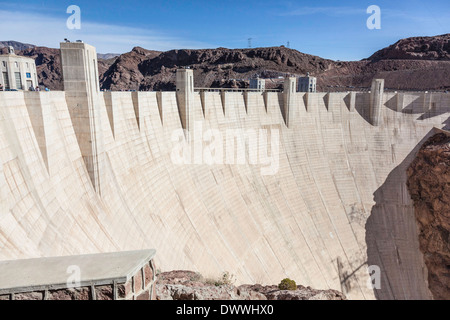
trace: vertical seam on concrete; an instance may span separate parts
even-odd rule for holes
[[[117,280],[114,280],[113,283],[113,300],[118,300],[118,294],[117,290],[118,290],[117,284]]]
[[[156,299],[156,297],[157,296],[153,297],[154,291],[153,289],[155,285],[156,281],[156,271],[154,266],[153,259],[149,262],[152,273],[152,280],[150,288],[150,300]],[[155,294],[156,295],[156,291]],[[145,282],[145,279],[144,280]]]
[[[145,277],[144,268],[142,267],[139,271],[141,274],[141,286],[140,290],[145,290],[146,285],[145,284]]]
[[[90,286],[91,292],[91,299],[93,300],[97,300],[95,286],[93,285]]]

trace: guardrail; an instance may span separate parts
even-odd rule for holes
[[[198,87],[193,89],[195,90],[193,91],[202,92],[200,91],[209,92],[228,92],[226,91],[235,92],[282,92],[282,90],[280,89],[259,89],[239,88],[204,88]]]

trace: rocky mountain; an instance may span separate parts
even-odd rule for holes
[[[317,290],[299,285],[297,286],[296,290],[281,290],[275,285],[270,285],[264,286],[259,284],[235,286],[231,283],[225,282],[221,279],[215,281],[210,279],[204,279],[200,274],[190,271],[179,270],[161,273],[157,275],[156,290],[156,299],[159,300],[346,300],[345,295],[338,291],[334,290]]]
[[[244,87],[248,86],[248,79],[257,75],[266,78],[276,78],[290,74],[307,73],[305,72],[319,73],[327,70],[333,61],[305,54],[283,47],[269,47],[267,48],[243,49],[228,49],[224,48],[192,50],[185,49],[163,52],[153,58],[142,61],[139,66],[143,79],[139,84],[139,90],[169,90],[174,88],[176,69],[183,67],[193,68],[195,87],[221,87],[234,85]],[[126,83],[120,80],[114,84],[124,90]],[[104,90],[108,88],[106,83]],[[276,81],[274,86],[279,85]]]
[[[379,51],[367,59],[360,61],[334,61],[302,53],[282,46],[278,47],[247,49],[228,49],[224,48],[193,50],[173,50],[147,56],[143,55],[135,62],[129,57],[136,57],[136,52],[142,52],[143,48],[136,48],[130,53],[125,54],[123,60],[118,59],[113,67],[101,79],[102,88],[114,90],[173,90],[175,86],[175,73],[177,68],[188,67],[194,70],[195,87],[249,87],[248,79],[257,75],[267,79],[266,88],[282,88],[282,81],[277,78],[288,75],[299,76],[308,73],[318,77],[318,91],[343,91],[369,89],[372,78],[377,77],[384,78],[387,90],[450,90],[450,63],[448,47],[449,34],[443,36],[410,38],[401,40],[395,44]]]
[[[263,77],[277,77],[296,72],[322,72],[328,68],[332,61],[301,53],[297,51],[281,47],[260,48],[252,49],[227,49],[223,48],[192,50],[187,49],[162,52],[152,51],[137,47],[130,52],[119,57],[111,67],[101,78],[102,89],[119,90],[174,90],[176,69],[183,67],[191,67],[194,71],[194,79],[196,87],[219,87],[227,83],[231,86],[231,82],[238,83],[242,86],[249,86],[244,81],[257,74]]]
[[[120,56],[120,54],[112,53],[108,53],[104,54],[98,53],[97,55],[98,59],[107,60],[112,59],[110,58],[115,58],[119,56]]]
[[[428,271],[428,282],[430,290],[436,300],[450,300],[450,134],[438,133],[426,141],[419,151],[417,156],[407,171],[408,177],[407,186],[414,203],[416,219],[419,231],[419,243]]]
[[[373,78],[381,78],[385,79],[385,90],[395,90],[416,91],[435,90],[444,91],[450,89],[450,61],[420,60],[388,60],[369,61],[371,60],[344,62],[336,62],[329,70],[317,75],[318,91],[338,91],[365,90],[369,88]]]
[[[143,61],[155,58],[162,53],[158,51],[147,50],[136,46],[132,51],[121,55],[117,57],[107,70],[102,73],[99,69],[100,78],[100,82],[102,89],[115,90],[140,90],[140,84],[144,79],[142,66]]]
[[[40,85],[50,88],[52,90],[63,90],[62,75],[61,65],[60,58],[60,53],[59,49],[55,49],[44,47],[33,47],[35,48],[26,49],[22,51],[15,53],[17,54],[26,56],[34,59],[36,63],[36,69],[38,76],[38,80]]]
[[[7,48],[10,46],[12,46],[15,50],[20,51],[18,50],[23,50],[35,47],[35,45],[24,43],[19,42],[10,40],[11,41],[0,41],[0,48]]]
[[[403,39],[388,47],[378,51],[368,58],[368,60],[374,61],[390,59],[425,60],[450,60],[450,33],[438,36],[430,37],[415,37]]]
[[[322,90],[341,91],[359,87],[368,88],[373,78],[377,77],[385,79],[385,88],[395,90],[448,90],[450,86],[450,34],[430,37],[417,37],[402,39],[390,46],[378,51],[368,58],[361,61],[341,62],[336,62],[333,67],[321,74],[317,75],[319,84]]]
[[[318,91],[338,91],[367,90],[374,77],[384,78],[386,90],[438,90],[442,91],[450,89],[450,67],[449,44],[450,34],[431,37],[418,37],[403,39],[388,47],[378,51],[368,58],[361,61],[335,61],[307,54],[282,46],[276,47],[241,49],[228,49],[224,48],[192,50],[188,49],[172,50],[165,52],[149,50],[139,47],[117,57],[113,54],[99,55],[98,62],[101,88],[107,90],[175,90],[176,68],[188,67],[194,70],[195,87],[225,87],[244,88],[249,86],[249,78],[259,76],[267,79],[266,88],[282,88],[282,77],[289,75],[300,76],[309,73],[318,78],[317,87]],[[42,47],[25,48],[17,53],[37,58],[39,83],[55,90],[62,90],[61,73],[59,69],[59,50]]]

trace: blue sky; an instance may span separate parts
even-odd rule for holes
[[[129,51],[135,46],[158,50],[165,50],[185,48],[248,48],[248,38],[252,38],[252,47],[287,45],[302,52],[337,60],[357,60],[368,57],[374,52],[402,38],[414,36],[427,36],[450,33],[450,0],[414,0],[382,1],[378,0],[306,1],[270,1],[260,0],[184,1],[180,0],[164,1],[109,0],[81,1],[48,0],[44,1],[0,1],[0,40],[13,40],[57,48],[61,40],[67,37],[72,40],[81,39],[97,47],[97,51],[103,53],[121,53]],[[70,15],[65,12],[70,4],[81,8],[81,30],[69,30],[65,24]],[[370,15],[365,10],[371,5],[378,5],[381,10],[381,30],[369,30],[365,24]]]

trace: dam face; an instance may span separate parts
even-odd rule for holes
[[[236,92],[193,92],[193,87],[188,98],[181,101],[175,92],[89,92],[95,99],[95,111],[90,113],[73,102],[73,92],[0,92],[0,203],[0,260],[70,255],[156,248],[156,266],[163,270],[186,269],[200,272],[205,276],[216,276],[225,270],[235,275],[239,283],[276,284],[286,276],[303,285],[321,289],[340,289],[351,299],[428,299],[427,271],[419,247],[413,205],[406,187],[406,171],[421,143],[433,133],[434,127],[443,128],[449,123],[450,94],[441,93],[381,93],[376,100],[371,93],[320,93]],[[180,147],[203,150],[212,142],[204,136],[213,131],[223,139],[224,159],[230,142],[239,138],[226,136],[229,130],[263,133],[259,136],[276,142],[268,145],[275,162],[249,161],[253,149],[261,145],[245,139],[246,160],[242,163],[237,160],[211,164],[195,152],[183,164],[173,160]],[[77,121],[84,117],[89,123],[89,134],[80,135]],[[380,278],[375,287],[368,284],[370,275]],[[92,155],[92,159],[84,156],[83,149]],[[274,170],[263,173],[271,163]]]

